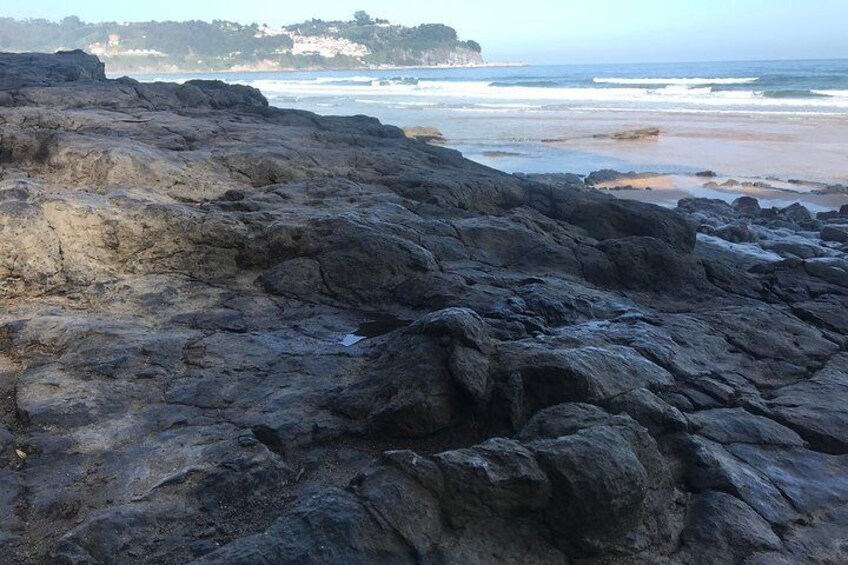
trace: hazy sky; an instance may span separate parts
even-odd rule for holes
[[[848,0],[373,0],[313,0],[298,2],[279,0],[28,0],[0,0],[0,15],[19,18],[40,17],[55,19],[74,14],[87,21],[133,21],[144,20],[225,19],[248,23],[288,24],[311,18],[347,19],[360,8],[374,15],[409,25],[432,22],[445,23],[457,28],[462,38],[480,41],[488,61],[522,61],[541,63],[640,62],[834,58],[848,58]]]

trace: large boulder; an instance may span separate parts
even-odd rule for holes
[[[671,501],[671,489],[669,475],[655,442],[644,428],[627,416],[613,416],[590,407],[566,404],[542,411],[530,421],[521,436],[550,480],[552,488],[552,503],[545,511],[545,521],[556,534],[560,546],[570,554],[591,555],[625,549],[638,550],[661,542],[670,536],[667,520],[663,515]]]
[[[455,308],[437,312],[414,323],[386,345],[386,349],[363,380],[342,392],[334,402],[336,409],[364,425],[365,431],[395,436],[418,437],[430,435],[471,417],[486,406],[492,391],[487,354],[489,345],[484,323],[473,311]]]
[[[468,513],[482,515],[492,512],[502,515],[516,514],[521,512],[542,510],[550,504],[551,486],[548,478],[538,465],[533,453],[516,441],[504,439],[494,439],[474,447],[446,452],[438,455],[434,458],[441,469],[445,480],[446,500],[453,514],[460,515]]]
[[[513,426],[520,427],[537,411],[558,404],[567,402],[599,403],[638,389],[661,389],[673,383],[673,377],[663,368],[646,359],[632,348],[622,346],[589,347],[553,351],[531,347],[503,347],[500,352],[499,394],[508,405],[503,410],[508,414]]]
[[[848,242],[848,226],[838,225],[827,225],[822,228],[820,236],[823,241],[842,243]]]

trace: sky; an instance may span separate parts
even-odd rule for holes
[[[86,21],[202,20],[223,19],[245,23],[290,24],[309,19],[349,19],[360,8],[375,16],[403,24],[444,23],[456,28],[462,39],[474,39],[483,45],[485,58],[491,62],[524,62],[540,64],[667,62],[848,58],[848,0],[407,0],[311,0],[302,3],[283,0],[123,0],[0,0],[0,16],[19,18],[39,17],[57,20],[73,14]]]

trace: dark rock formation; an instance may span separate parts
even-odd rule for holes
[[[631,180],[654,177],[658,173],[638,173],[633,171],[629,172],[622,172],[610,169],[602,169],[604,170],[595,171],[589,174],[585,180],[585,184],[592,186],[600,184],[609,183],[624,180]]]
[[[54,55],[34,53],[30,54],[14,54],[0,53],[0,90],[9,91],[26,87],[43,86],[53,86],[65,83],[89,81],[106,81],[105,65],[96,58],[78,50],[72,51],[60,52]]]
[[[0,419],[0,561],[6,564],[516,563],[654,564],[846,562],[848,496],[848,360],[848,262],[838,244],[818,237],[839,218],[815,218],[800,206],[770,211],[755,201],[682,201],[677,211],[614,199],[566,180],[510,176],[467,161],[456,152],[405,138],[401,130],[364,117],[342,118],[271,108],[256,90],[203,81],[177,85],[105,80],[98,60],[78,54],[0,57]]]
[[[597,134],[592,137],[599,139],[610,139],[618,141],[630,141],[655,140],[659,138],[661,131],[657,128],[640,128],[638,129],[621,131],[609,134]]]
[[[821,235],[821,239],[824,241],[829,241],[841,243],[848,242],[848,225],[827,225],[822,228]]]
[[[447,141],[443,134],[437,128],[416,126],[417,127],[406,127],[402,129],[407,138],[415,139],[429,143],[438,144],[445,144]]]

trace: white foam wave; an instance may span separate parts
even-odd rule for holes
[[[314,82],[319,84],[334,83],[368,84],[372,84],[375,82],[379,82],[379,78],[367,76],[356,76],[352,77],[318,77],[309,81],[298,81],[301,82]]]
[[[815,94],[837,98],[848,98],[848,90],[813,90],[812,92]]]
[[[435,108],[441,105],[437,102],[421,102],[397,101],[382,99],[362,99],[358,98],[354,100],[357,103],[371,105],[389,105],[393,107],[400,108],[420,109],[421,108]]]
[[[612,77],[608,78],[594,78],[593,82],[597,84],[638,85],[678,85],[685,86],[746,84],[758,81],[760,77],[720,78],[625,78]]]
[[[510,103],[480,103],[475,105],[480,108],[499,109],[504,109],[508,110],[513,109],[519,110],[528,109],[540,109],[544,107],[540,104],[532,104]]]
[[[362,77],[363,81],[354,85],[325,80],[283,80],[263,79],[240,82],[258,88],[269,98],[285,97],[300,100],[336,98],[351,99],[370,104],[383,104],[399,107],[432,106],[485,108],[487,104],[494,110],[505,109],[530,110],[541,104],[557,104],[563,106],[579,106],[657,108],[699,108],[783,111],[848,111],[848,91],[818,91],[828,96],[816,98],[769,97],[756,90],[715,90],[709,85],[666,84],[639,88],[634,86],[606,87],[569,87],[493,86],[490,82],[421,80],[417,84],[403,81],[365,81],[368,77]]]
[[[712,88],[708,86],[700,88],[678,85],[670,85],[659,89],[655,90],[656,93],[670,95],[695,95],[712,94]]]

